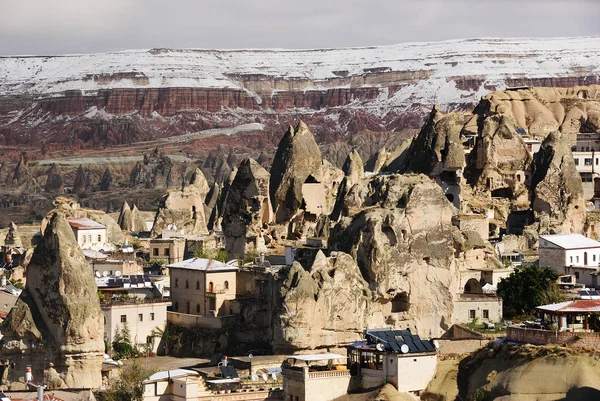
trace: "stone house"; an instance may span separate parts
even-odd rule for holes
[[[561,275],[573,275],[578,282],[595,288],[598,284],[596,272],[600,263],[600,242],[584,236],[580,234],[564,234],[560,235],[548,235],[540,236],[539,241],[539,267],[551,267]]]
[[[218,317],[231,314],[233,305],[232,301],[236,298],[236,283],[238,267],[223,263],[212,259],[194,258],[167,265],[170,270],[171,293],[174,312],[204,316]]]
[[[156,260],[164,261],[168,264],[182,262],[184,258],[186,242],[184,238],[173,237],[171,238],[159,238],[151,239],[149,243],[149,255],[150,261],[158,261]]]
[[[366,330],[366,339],[352,344],[347,347],[348,357],[348,366],[351,376],[360,376],[360,388],[366,389],[375,387],[388,383],[392,384],[399,392],[409,392],[418,393],[426,388],[430,381],[435,377],[437,362],[437,351],[438,345],[433,341],[422,340],[418,335],[412,334],[410,330],[378,329],[374,330]]]
[[[284,362],[282,366],[283,388],[285,401],[310,401],[314,400],[329,401],[345,395],[351,390],[351,375],[346,363],[347,357],[343,355],[330,353],[328,354],[318,354],[296,355],[288,357]]]
[[[104,328],[105,342],[112,343],[116,334],[120,332],[126,324],[130,331],[132,344],[142,350],[148,349],[153,352],[157,351],[159,346],[160,338],[152,337],[152,333],[156,328],[160,329],[164,329],[167,319],[167,307],[171,305],[171,301],[158,298],[142,299],[137,298],[122,301],[118,300],[103,300],[101,303],[101,308],[104,315]]]
[[[111,250],[115,247],[107,241],[107,231],[105,226],[88,218],[70,218],[68,221],[72,229],[76,239],[81,249],[89,249],[98,251],[102,250],[107,251]]]

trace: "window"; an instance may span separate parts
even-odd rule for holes
[[[196,283],[196,289],[199,290],[200,288],[200,283],[198,280]]]
[[[574,160],[576,166],[580,165],[579,164],[579,160],[580,159],[576,158]]]
[[[599,165],[599,160],[597,157],[595,160],[595,164],[598,165]]]
[[[592,164],[592,159],[590,158],[585,158],[584,161],[584,165],[589,166],[593,165]]]
[[[127,322],[127,318],[126,315],[120,315],[120,319],[121,323],[125,323]]]
[[[107,321],[106,322],[106,318],[104,315],[104,325],[106,325]]]
[[[175,279],[175,287],[178,288],[178,279]]]
[[[155,320],[155,316],[154,313],[150,313],[150,320],[153,321]]]
[[[88,235],[88,242],[92,243],[90,242],[92,242],[92,238],[91,235]]]
[[[158,256],[159,254],[159,249],[157,248],[153,248],[153,256]]]
[[[469,310],[469,319],[474,320],[476,316],[476,311],[474,310]]]
[[[174,304],[174,310],[177,311],[178,311],[178,304],[177,300]]]
[[[213,292],[213,288],[214,288],[213,282],[209,282],[208,291],[209,292]]]
[[[574,272],[574,273],[576,280],[579,280],[579,272]]]
[[[86,243],[86,235],[83,235],[82,237],[83,243]]]
[[[102,242],[102,238],[100,234],[99,233],[97,237],[98,241],[98,242]]]
[[[577,254],[576,258],[576,262],[579,263],[579,257]]]
[[[186,280],[185,287],[187,289],[189,289],[189,280]]]
[[[197,304],[196,307],[196,313],[200,313],[200,304]]]
[[[143,322],[143,314],[138,314],[138,318],[140,322]]]
[[[169,248],[165,248],[164,251],[164,256],[170,256],[170,250]]]
[[[595,263],[596,259],[596,255],[594,255],[596,254],[592,255],[592,259]]]
[[[228,290],[229,289],[229,285],[228,281],[225,281],[224,284],[224,289]]]
[[[489,310],[483,310],[483,319],[489,319]]]
[[[572,265],[573,261],[573,256],[570,256],[570,262]]]

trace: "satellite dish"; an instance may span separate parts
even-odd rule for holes
[[[171,224],[169,224],[167,228],[169,229],[167,230],[172,230],[173,229],[173,225]]]
[[[440,348],[440,344],[438,340],[433,340],[432,342],[435,348],[438,349]]]
[[[172,228],[173,230],[177,230],[177,226],[175,225],[173,225]]]
[[[116,272],[115,270],[115,275],[116,277],[120,277],[122,273],[120,272],[122,271],[117,270]]]
[[[109,275],[108,271],[104,271],[102,274],[103,277],[108,277]]]
[[[380,343],[376,344],[376,349],[381,352],[383,352],[385,349],[384,345]]]
[[[95,274],[96,277],[99,278],[101,277],[101,275],[99,271],[96,271]]]
[[[410,350],[408,345],[407,344],[403,344],[400,348],[401,353],[405,354],[409,352]]]

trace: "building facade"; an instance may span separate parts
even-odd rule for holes
[[[168,238],[166,239],[152,239],[149,243],[149,252],[150,261],[155,261],[159,260],[164,261],[168,264],[182,262],[184,259],[186,240],[183,238]]]
[[[204,316],[219,317],[232,314],[232,301],[236,299],[237,273],[240,268],[210,259],[194,258],[166,266],[170,269],[170,276],[171,294],[174,312]]]
[[[561,275],[571,275],[575,276],[577,282],[589,286],[596,287],[598,282],[596,273],[600,264],[600,242],[583,236],[579,234],[565,234],[561,235],[550,235],[540,236],[539,243],[539,266],[552,268]]]
[[[105,226],[90,219],[86,218],[70,218],[68,221],[74,233],[76,239],[81,249],[89,249],[98,251],[102,250],[107,251],[111,250],[115,247],[107,242],[107,231]]]
[[[132,299],[124,301],[105,301],[101,302],[101,306],[104,316],[104,329],[105,341],[110,344],[126,324],[130,332],[132,344],[142,350],[147,347],[151,352],[156,352],[159,346],[160,338],[152,337],[153,330],[158,329],[164,329],[167,319],[167,307],[171,305],[171,301],[166,301],[159,299],[149,299],[145,300],[137,299]]]

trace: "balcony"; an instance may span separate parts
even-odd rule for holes
[[[349,378],[350,376],[350,370],[346,369],[342,370],[334,370],[318,368],[311,368],[305,367],[303,368],[289,367],[287,368],[282,368],[282,374],[287,377],[302,380],[318,379],[331,378],[342,378],[340,377]]]

